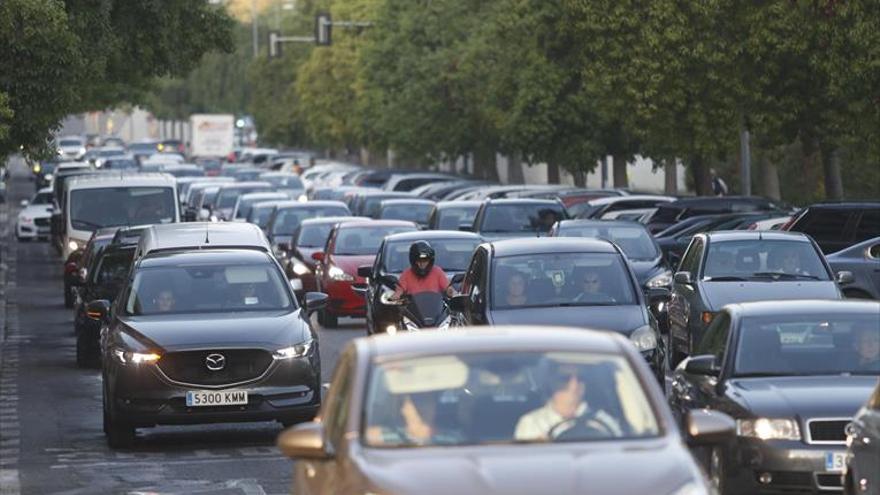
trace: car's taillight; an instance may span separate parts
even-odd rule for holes
[[[77,270],[77,264],[74,262],[69,262],[65,264],[65,274],[71,274],[76,272]]]

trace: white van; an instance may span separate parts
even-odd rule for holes
[[[93,231],[104,227],[175,223],[180,221],[179,201],[174,177],[166,174],[113,174],[76,177],[66,183],[62,210],[64,230],[63,239],[63,255],[65,259],[72,251],[85,246]]]

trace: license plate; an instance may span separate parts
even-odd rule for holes
[[[825,467],[826,471],[841,472],[843,471],[845,464],[845,452],[827,452],[825,455]]]
[[[230,390],[226,391],[186,391],[186,403],[187,407],[217,406],[246,405],[248,402],[248,395],[247,391],[235,390]]]

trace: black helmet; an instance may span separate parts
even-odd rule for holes
[[[409,255],[410,264],[413,271],[418,277],[425,277],[432,270],[435,259],[435,251],[427,241],[416,241],[410,246]],[[420,269],[417,264],[417,260],[424,260],[427,259],[429,263],[424,270]]]

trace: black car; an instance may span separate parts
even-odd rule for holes
[[[561,220],[568,219],[564,206],[557,200],[523,199],[490,199],[484,201],[475,215],[472,226],[460,225],[461,230],[471,230],[487,240],[492,241],[522,237],[535,237],[546,236],[554,224]]]
[[[432,230],[459,230],[462,225],[472,225],[474,217],[481,204],[479,201],[442,201],[435,204],[428,221],[427,229]]]
[[[612,243],[601,239],[523,238],[482,244],[476,249],[461,283],[461,295],[452,298],[449,305],[462,325],[504,325],[517,324],[584,327],[617,332],[628,337],[651,365],[658,378],[664,375],[665,346],[660,337],[656,319],[647,308],[647,302],[653,303],[669,295],[667,290],[653,288],[648,301],[633,273],[623,252]]]
[[[651,216],[648,222],[648,228],[652,233],[656,233],[673,225],[677,222],[693,216],[715,214],[769,211],[777,212],[781,215],[785,213],[786,207],[769,199],[759,197],[731,196],[723,197],[704,197],[682,198],[672,202],[659,205],[656,212]]]
[[[450,281],[458,274],[464,272],[476,247],[483,241],[480,237],[472,233],[453,231],[423,231],[394,234],[386,237],[380,246],[378,254],[372,266],[358,267],[358,275],[368,279],[367,286],[364,292],[367,303],[367,334],[384,333],[388,326],[397,322],[397,306],[387,302],[393,290],[386,281],[390,279],[396,281],[405,269],[410,266],[409,249],[414,242],[422,240],[430,243],[435,252],[435,265],[443,269]]]
[[[136,259],[130,275],[112,308],[108,300],[91,301],[86,308],[89,314],[105,320],[101,344],[102,360],[104,428],[110,447],[123,447],[133,443],[136,428],[157,425],[276,420],[286,424],[313,418],[321,402],[320,362],[317,337],[309,322],[308,314],[326,303],[324,294],[306,294],[306,309],[300,307],[276,260],[269,253],[251,249],[219,249],[211,250],[158,250]]]
[[[755,301],[805,299],[842,299],[842,294],[831,270],[815,243],[803,234],[781,232],[739,231],[721,231],[699,234],[694,237],[674,275],[671,299],[668,306],[668,314],[670,329],[670,359],[673,367],[698,346],[708,325],[725,304]],[[853,277],[850,273],[840,272],[839,281],[848,281]]]
[[[100,321],[92,318],[87,313],[86,306],[87,302],[95,300],[106,300],[112,303],[116,298],[130,270],[135,250],[135,244],[121,244],[106,246],[87,268],[87,273],[83,280],[77,282],[78,288],[78,299],[74,314],[74,325],[76,337],[76,362],[78,366],[83,367],[97,364],[100,358]]]
[[[350,206],[351,210],[354,215],[378,219],[381,202],[388,199],[402,199],[415,198],[412,194],[405,192],[377,191],[368,190],[353,193],[350,202]]]
[[[825,254],[830,254],[871,238],[880,237],[880,201],[856,201],[851,202],[823,203],[812,205],[798,212],[789,223],[782,227],[782,230],[807,233],[816,241]]]
[[[330,216],[303,220],[294,232],[290,243],[284,242],[279,242],[279,250],[291,254],[281,259],[281,263],[290,282],[298,296],[303,293],[317,290],[315,275],[316,262],[312,256],[315,252],[323,252],[333,227],[340,222],[345,222],[362,220],[367,221],[372,220],[365,217],[341,216]]]
[[[721,493],[816,493],[841,489],[841,474],[845,463],[847,426],[877,383],[880,369],[880,302],[803,300],[745,303],[726,306],[713,320],[695,354],[681,363],[673,373],[669,402],[680,418],[696,408],[718,410],[737,420],[737,440],[705,453],[709,476]]]
[[[869,494],[875,495],[880,492],[880,433],[880,380],[873,393],[847,428],[847,453],[843,477],[844,491],[846,495]]]
[[[93,232],[89,240],[81,250],[76,250],[71,253],[65,263],[64,278],[64,303],[66,308],[74,308],[78,297],[78,287],[83,283],[87,276],[88,268],[104,248],[112,243],[118,227],[100,228]]]

